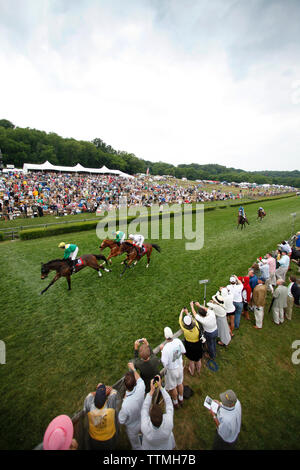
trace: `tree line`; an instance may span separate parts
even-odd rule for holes
[[[13,123],[3,118],[0,122],[0,148],[2,152],[4,165],[11,164],[18,168],[22,168],[24,163],[33,163],[40,164],[47,160],[54,165],[73,166],[79,163],[85,167],[92,168],[98,168],[104,165],[112,169],[118,169],[128,174],[146,173],[149,167],[150,175],[169,175],[180,179],[185,177],[189,180],[214,180],[232,182],[247,182],[261,184],[279,184],[300,188],[300,171],[296,170],[290,171],[262,171],[248,172],[241,169],[236,169],[216,164],[209,164],[201,165],[196,163],[175,165],[162,162],[151,162],[137,157],[132,153],[116,150],[99,138],[95,138],[91,142],[78,140],[71,138],[64,138],[52,132],[48,133],[36,129],[16,127]]]

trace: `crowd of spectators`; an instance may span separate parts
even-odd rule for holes
[[[98,213],[118,207],[119,197],[127,197],[128,205],[141,205],[146,206],[185,203],[238,199],[248,194],[240,190],[235,194],[229,190],[230,188],[206,190],[201,183],[192,184],[174,180],[163,182],[144,177],[126,178],[109,174],[97,175],[50,172],[29,172],[27,173],[8,173],[0,175],[0,215],[5,219],[12,219],[18,217],[40,217],[46,214],[53,214],[57,216],[99,211]],[[263,195],[274,195],[273,191],[263,191]]]
[[[300,307],[300,280],[294,275],[289,275],[292,248],[287,241],[283,240],[277,246],[275,250],[262,257],[258,257],[245,275],[230,277],[226,286],[220,286],[217,292],[206,305],[191,301],[188,308],[184,306],[179,315],[178,322],[180,329],[176,335],[167,325],[164,329],[164,341],[156,350],[161,353],[160,357],[153,351],[146,338],[137,339],[134,343],[133,351],[134,357],[128,364],[128,370],[122,380],[124,391],[121,397],[120,391],[102,383],[98,384],[95,391],[88,394],[84,401],[83,410],[87,418],[88,440],[87,448],[98,450],[117,450],[120,426],[124,425],[132,450],[172,450],[176,448],[174,433],[174,411],[186,406],[184,379],[185,374],[200,375],[203,357],[213,362],[217,354],[217,344],[223,347],[229,347],[235,330],[240,328],[242,317],[253,322],[256,329],[262,329],[267,292],[270,292],[271,300],[269,311],[275,325],[281,325],[285,320],[292,321],[293,306]],[[216,432],[213,449],[234,449],[241,429],[242,406],[233,389],[220,393],[220,400],[214,400],[217,409],[209,408],[216,426]],[[74,438],[72,421],[66,415],[61,415],[50,423],[45,433],[43,444],[43,449],[78,449],[78,444]],[[300,251],[298,231],[296,249]],[[183,333],[183,340],[178,338]]]

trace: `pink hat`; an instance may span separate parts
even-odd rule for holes
[[[46,430],[43,441],[43,450],[68,450],[71,444],[73,436],[73,424],[71,419],[66,415],[60,415],[51,421]]]

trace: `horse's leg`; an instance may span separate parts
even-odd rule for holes
[[[52,285],[61,277],[60,273],[57,273],[53,279],[45,289],[40,292],[40,296],[41,295],[49,289],[51,285]]]
[[[152,248],[148,250],[147,253],[147,263],[146,268],[148,268],[150,263],[150,260],[152,259],[150,259],[152,251]]]
[[[66,277],[68,284],[68,290],[71,290],[71,275],[70,274],[66,276]]]

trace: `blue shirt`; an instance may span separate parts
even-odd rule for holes
[[[253,290],[258,283],[258,279],[256,275],[253,276],[249,278],[249,283],[252,290],[253,292]]]

